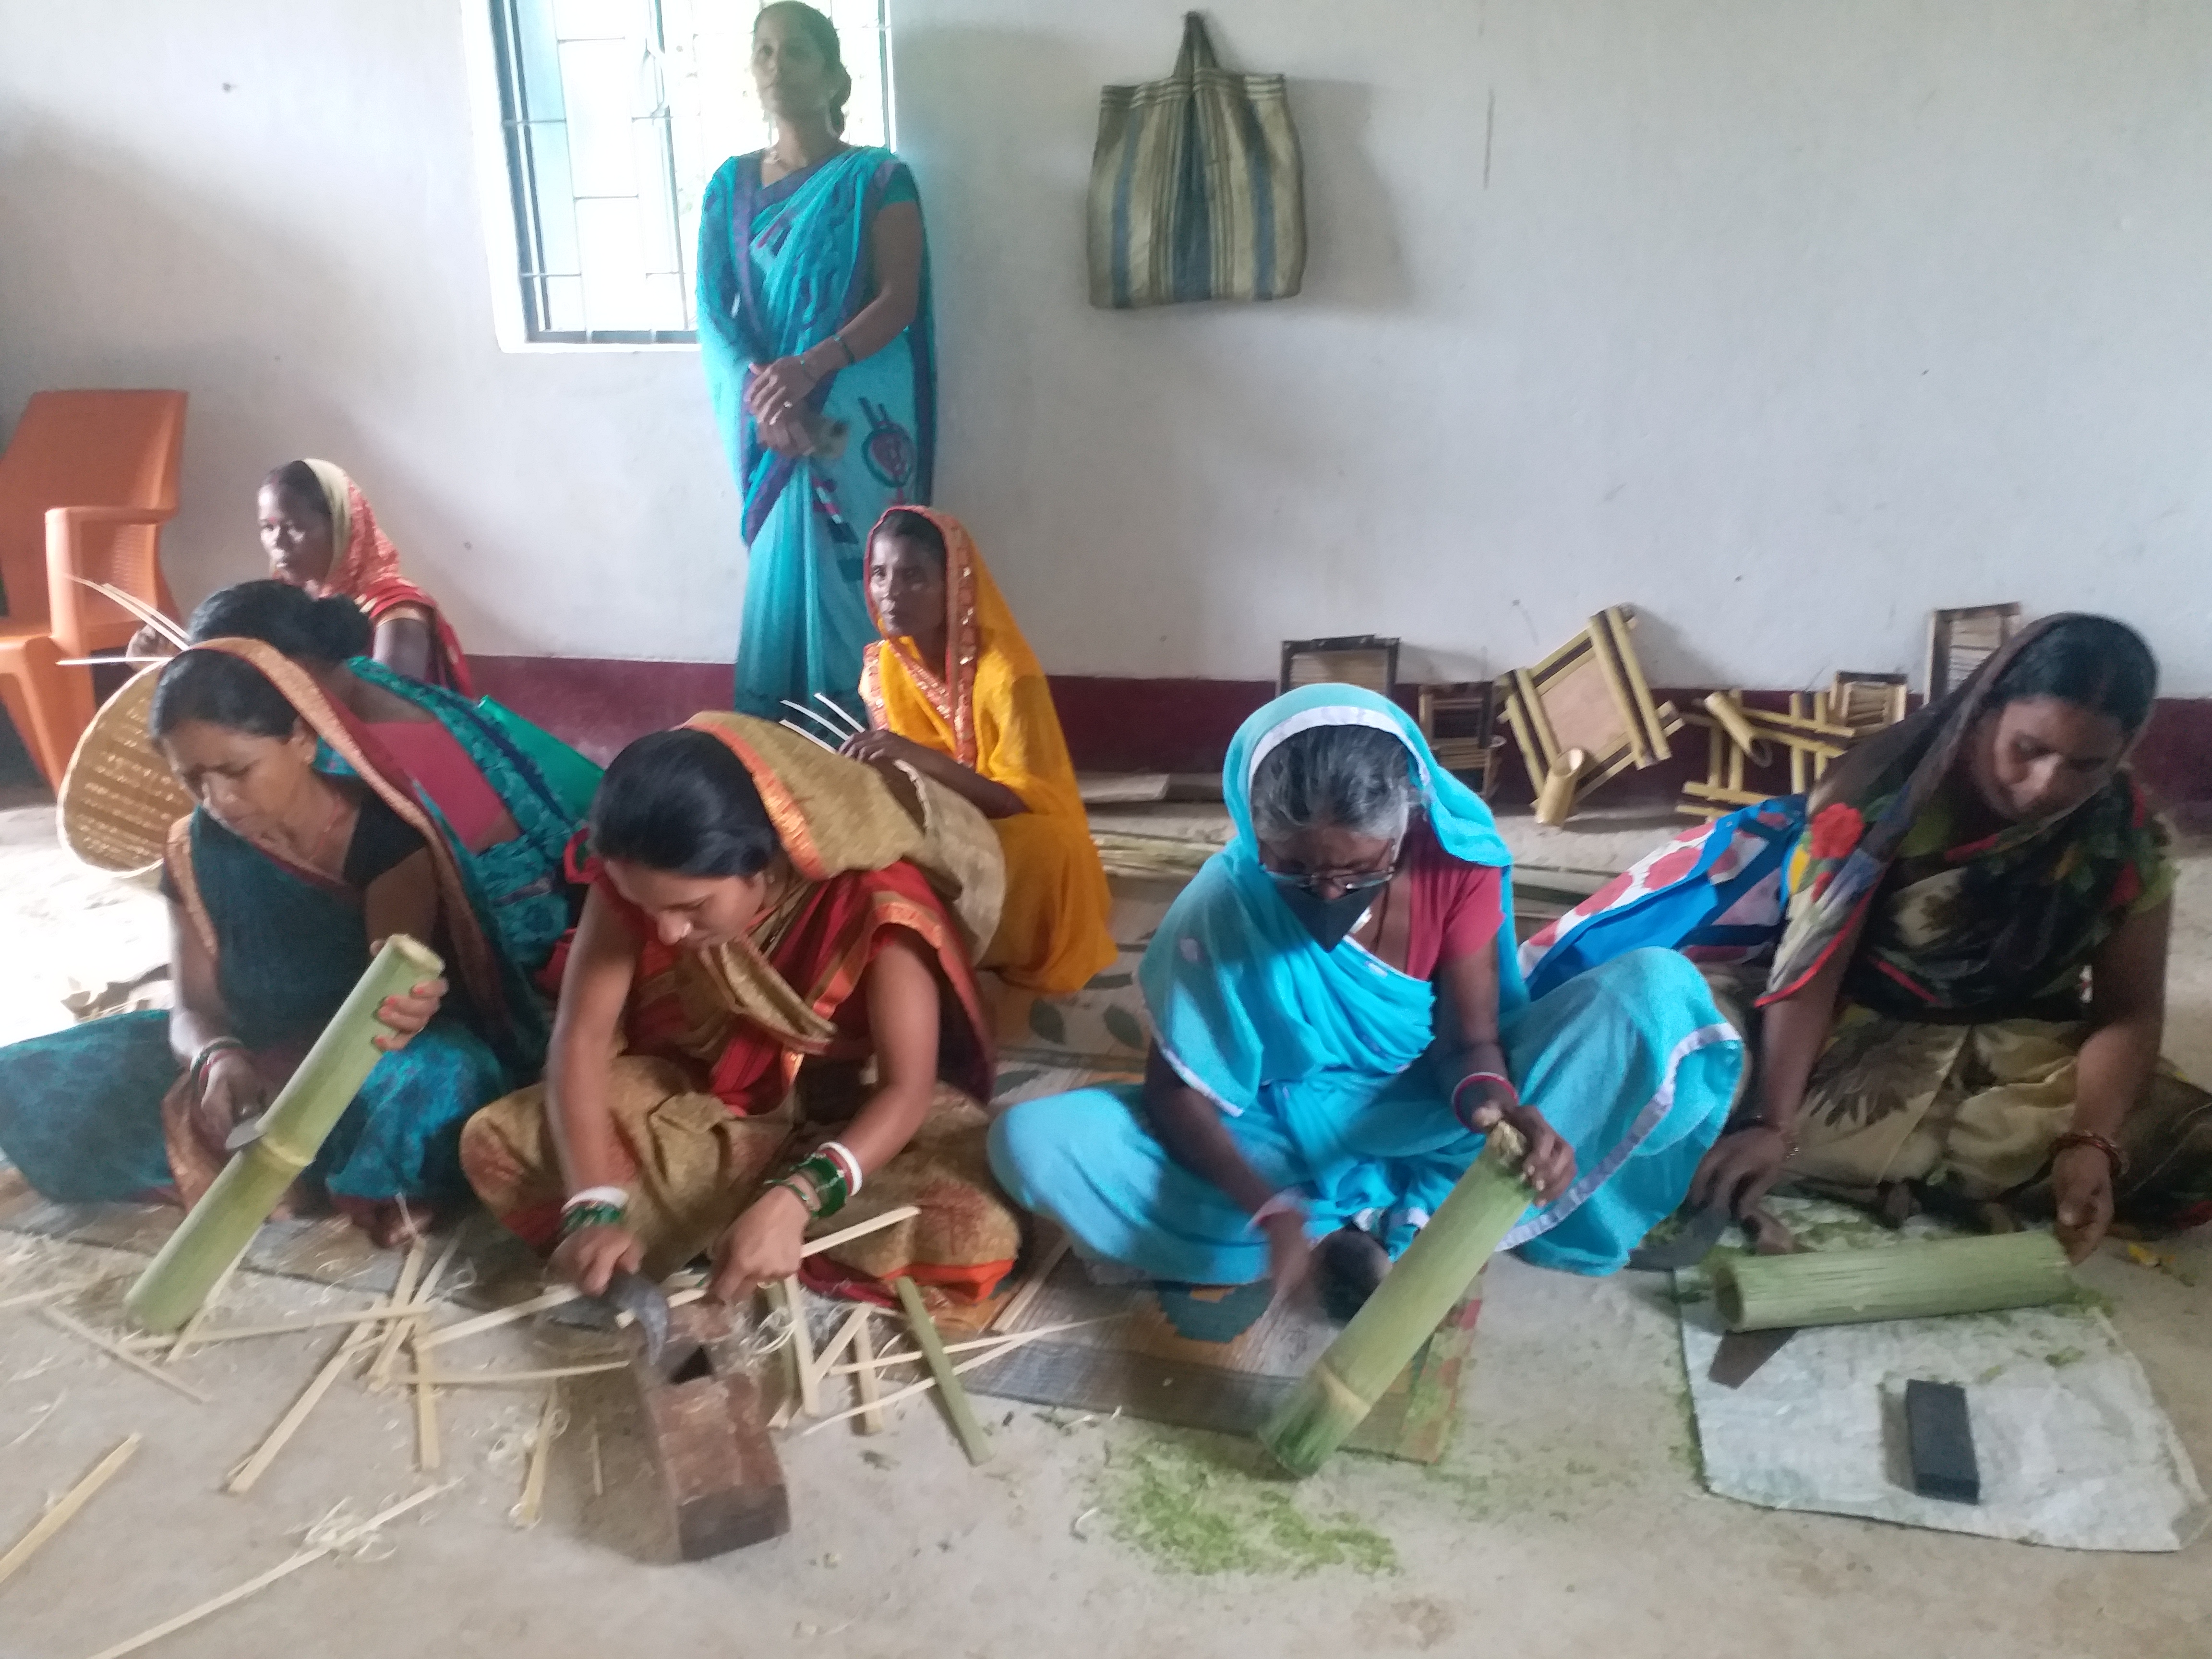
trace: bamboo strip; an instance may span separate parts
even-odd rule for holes
[[[999,1348],[1017,1336],[1024,1342],[1073,1329],[1114,1322],[1127,1316],[1121,1313],[1058,1322],[1012,1334],[994,1334],[943,1345],[948,1354]],[[895,1365],[915,1363],[926,1358],[919,1350],[908,1350],[892,1353],[879,1353],[872,1362],[872,1368],[880,1370]],[[857,1374],[862,1368],[858,1363],[827,1367],[820,1374],[824,1376]]]
[[[1637,704],[1632,700],[1626,678],[1616,658],[1614,642],[1606,618],[1602,614],[1589,618],[1588,630],[1593,658],[1616,711],[1632,762],[1641,770],[1654,763]]]
[[[372,1391],[380,1392],[386,1389],[401,1346],[410,1334],[410,1321],[393,1321],[385,1330],[377,1352],[368,1370],[366,1383]],[[416,1300],[416,1286],[422,1269],[427,1251],[427,1241],[419,1235],[410,1243],[389,1300],[396,1305]]]
[[[199,1403],[209,1403],[209,1395],[153,1365],[55,1307],[41,1307],[40,1312],[49,1322],[86,1341],[118,1361]]]
[[[386,1303],[362,1310],[320,1314],[255,1326],[222,1327],[203,1331],[191,1340],[197,1347],[232,1341],[303,1333],[316,1329],[406,1320],[434,1312],[444,1304],[419,1298],[397,1307]],[[131,1348],[173,1350],[175,1344],[170,1338],[141,1337],[125,1340]]]
[[[0,1559],[0,1583],[4,1583],[54,1535],[122,1468],[143,1443],[143,1434],[133,1432],[112,1450],[51,1508]]]
[[[405,934],[392,934],[386,941],[260,1121],[258,1135],[231,1158],[125,1296],[125,1310],[141,1328],[156,1333],[179,1330],[204,1303],[214,1282],[240,1257],[294,1179],[312,1163],[324,1141],[383,1054],[374,1040],[385,1030],[375,1016],[384,1000],[442,972],[442,959]]]
[[[862,1408],[860,1422],[860,1433],[871,1435],[883,1432],[886,1423],[880,1407],[881,1383],[873,1366],[874,1346],[871,1326],[866,1316],[868,1310],[863,1306],[862,1317],[854,1330],[854,1347],[858,1364],[855,1377],[856,1394]]]
[[[988,1328],[994,1331],[1007,1330],[1015,1325],[1041,1293],[1071,1247],[1071,1237],[1062,1231],[1056,1241],[1042,1255],[1026,1279],[994,1316]]]
[[[242,1263],[242,1256],[227,1268],[209,1291],[207,1298],[167,1349],[161,1364],[166,1366],[175,1364],[199,1343],[202,1330],[217,1306]]]
[[[626,1369],[630,1363],[626,1359],[614,1359],[546,1368],[477,1372],[401,1372],[398,1380],[408,1386],[422,1385],[432,1388],[472,1387],[508,1387],[571,1377],[602,1374]]]
[[[852,1313],[827,1345],[814,1356],[814,1365],[817,1379],[827,1374],[828,1368],[847,1347],[854,1345],[866,1325],[872,1310],[867,1304],[855,1304]]]
[[[1536,738],[1540,751],[1540,766],[1531,768],[1532,772],[1549,770],[1561,750],[1534,679],[1528,671],[1516,670],[1512,672],[1528,720]]]
[[[413,1391],[418,1468],[428,1473],[442,1468],[442,1454],[434,1387],[418,1379]],[[461,1233],[457,1230],[421,1285],[419,1299],[427,1299],[437,1291],[459,1249]],[[428,1318],[416,1318],[394,1328],[404,1328],[408,1332],[410,1358],[418,1376],[426,1369],[420,1345],[429,1331]]]
[[[1794,744],[1790,749],[1790,787],[1793,794],[1803,794],[1810,787],[1810,757],[1801,748]],[[1805,718],[1808,714],[1809,700],[1805,693],[1793,691],[1790,695],[1790,713],[1793,718]]]
[[[804,1244],[800,1252],[802,1260],[919,1214],[918,1206],[901,1206]]]
[[[1686,781],[1682,787],[1684,793],[1699,799],[1725,804],[1731,806],[1755,805],[1771,798],[1760,793],[1745,790],[1740,786],[1741,751],[1734,751],[1734,759],[1737,763],[1729,769],[1740,780],[1735,787],[1717,787],[1694,780]]]
[[[363,1539],[385,1524],[450,1488],[449,1483],[427,1489],[390,1507],[331,1541],[299,1552],[287,1560],[239,1586],[119,1644],[101,1650],[91,1659],[121,1659],[249,1596],[295,1571]]]
[[[791,1315],[792,1349],[796,1370],[800,1408],[810,1418],[821,1415],[820,1378],[817,1374],[803,1290],[799,1279],[794,1275],[783,1280],[783,1297]]]
[[[574,1286],[560,1285],[522,1302],[460,1322],[457,1324],[433,1332],[415,1345],[418,1352],[435,1349],[453,1341],[528,1318],[537,1313],[580,1298],[580,1293]]]
[[[991,1445],[975,1414],[965,1389],[961,1387],[934,1322],[911,1278],[902,1275],[892,1282],[914,1332],[914,1338],[926,1357],[947,1413],[971,1465],[980,1465],[990,1460]]]
[[[0,1300],[0,1310],[22,1306],[36,1306],[50,1301],[62,1299],[94,1287],[102,1281],[99,1277],[70,1284],[50,1286],[36,1291],[21,1293]]]
[[[355,1356],[374,1338],[369,1327],[357,1327],[347,1334],[259,1446],[233,1469],[225,1484],[224,1491],[238,1496],[250,1491]]]
[[[1668,727],[1662,717],[1633,647],[1631,632],[1634,620],[1633,612],[1616,605],[1601,613],[1606,623],[1609,625],[1620,661],[1639,711],[1644,716],[1658,759],[1672,759],[1672,750],[1668,739]]]
[[[516,1527],[526,1529],[534,1527],[540,1521],[551,1441],[556,1437],[558,1424],[559,1382],[556,1380],[548,1389],[532,1445],[520,1498],[510,1511],[509,1519]]]
[[[1036,1330],[1020,1332],[996,1340],[993,1350],[964,1360],[951,1367],[953,1376],[962,1375],[991,1363],[1044,1335],[1054,1328],[1042,1328]],[[936,1377],[930,1376],[905,1386],[881,1398],[876,1404],[878,1409],[892,1406],[938,1386]],[[799,1431],[801,1438],[859,1415],[870,1408],[863,1403],[819,1420]]]

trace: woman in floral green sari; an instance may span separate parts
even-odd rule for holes
[[[2124,764],[2152,710],[2155,660],[2135,631],[2106,617],[2065,614],[2039,621],[1990,659],[1966,687],[1853,750],[1815,791],[1784,873],[1784,928],[1762,997],[1752,1114],[1721,1139],[1701,1168],[1691,1197],[1747,1211],[1780,1177],[1908,1214],[1916,1206],[2051,1215],[2076,1260],[2094,1250],[2115,1218],[2160,1231],[2212,1218],[2212,1099],[2159,1060],[2174,874],[2166,830]]]
[[[1991,658],[1964,688],[1855,748],[1812,793],[1750,805],[1666,844],[1523,944],[1520,967],[1536,994],[1632,949],[1663,944],[1697,960],[1752,1047],[1756,1075],[1735,1121],[1701,1164],[1690,1198],[1748,1216],[1779,1180],[1871,1205],[1896,1218],[1925,1206],[1995,1225],[2051,1216],[2076,1259],[2094,1249],[2115,1219],[2144,1231],[2174,1231],[2212,1219],[2212,1098],[2160,1062],[2174,872],[2163,827],[2124,764],[2150,715],[2157,666],[2134,630],[2102,617],[2044,618]]]

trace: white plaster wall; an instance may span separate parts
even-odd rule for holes
[[[2114,610],[2146,628],[2178,695],[2212,695],[2205,550],[2212,542],[2212,8],[2183,0],[1260,0],[1222,10],[1217,37],[1232,63],[1289,72],[1307,153],[1313,242],[1306,295],[1276,307],[1100,314],[1085,303],[1082,202],[1099,83],[1164,73],[1178,36],[1169,0],[904,0],[894,8],[899,129],[930,214],[945,368],[939,501],[969,519],[1048,666],[1062,672],[1267,676],[1282,635],[1370,630],[1404,635],[1413,673],[1486,673],[1546,649],[1602,603],[1638,602],[1655,679],[1778,685],[1917,661],[1928,607],[2002,599]],[[172,568],[190,596],[253,566],[251,485],[272,461],[319,452],[353,465],[410,561],[478,650],[711,659],[733,644],[743,567],[735,506],[690,354],[502,354],[495,346],[455,0],[0,0],[0,422],[42,384],[175,384],[195,396]]]

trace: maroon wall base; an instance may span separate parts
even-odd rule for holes
[[[728,665],[471,655],[477,688],[603,763],[633,737],[680,723],[696,711],[731,706],[734,671]],[[1050,681],[1054,697],[1077,767],[1089,772],[1166,771],[1205,773],[1217,770],[1237,726],[1274,694],[1268,681],[1058,676]],[[2137,751],[2135,768],[2147,787],[2187,828],[2212,828],[2212,699],[2161,699]],[[1674,758],[1640,772],[1632,770],[1606,787],[1607,803],[1671,805],[1686,781],[1705,775],[1705,733],[1690,727],[1674,738]],[[1533,794],[1518,756],[1509,741],[1496,798],[1505,802],[1526,802]],[[1747,786],[1783,793],[1789,787],[1786,763],[1749,773]],[[1703,690],[1662,688],[1655,695],[1683,708],[1696,707]],[[1786,708],[1788,694],[1753,692],[1746,699],[1758,706]]]

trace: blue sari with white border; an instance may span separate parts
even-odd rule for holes
[[[1425,1058],[1436,1038],[1434,988],[1385,963],[1351,938],[1324,951],[1293,915],[1259,861],[1249,813],[1249,781],[1274,744],[1311,726],[1353,723],[1389,731],[1406,744],[1432,832],[1451,856],[1500,869],[1504,913],[1510,916],[1510,855],[1480,797],[1437,766],[1414,721],[1387,699],[1344,685],[1315,685],[1276,699],[1240,728],[1224,765],[1224,795],[1237,834],[1176,899],[1148,950],[1139,975],[1161,1051],[1183,1079],[1220,1107],[1242,1153],[1267,1181],[1303,1198],[1316,1237],[1349,1224],[1376,1234],[1395,1257],[1432,1214],[1483,1145],[1455,1119]],[[1743,1047],[1692,964],[1669,951],[1634,951],[1530,1001],[1509,926],[1498,938],[1501,1039],[1517,1087],[1576,1151],[1577,1177],[1555,1202],[1532,1209],[1504,1241],[1533,1262],[1592,1274],[1614,1271],[1654,1223],[1674,1210],[1726,1118],[1744,1067]],[[1142,1123],[1138,1088],[1091,1089],[1012,1107],[994,1129],[994,1168],[1017,1200],[1062,1223],[1085,1253],[1185,1282],[1247,1283],[1268,1271],[1265,1242],[1226,1195],[1174,1163]]]
[[[825,376],[805,400],[806,413],[827,439],[813,455],[781,456],[765,444],[743,401],[755,368],[830,339],[872,299],[870,230],[876,214],[889,203],[919,200],[908,170],[890,150],[863,147],[843,150],[811,167],[763,185],[760,152],[729,159],[711,180],[702,203],[698,258],[697,327],[702,357],[719,428],[743,498],[743,535],[748,549],[746,595],[737,669],[735,708],[759,718],[781,718],[781,700],[829,696],[865,720],[857,694],[864,646],[878,638],[863,594],[866,536],[883,511],[894,505],[930,502],[935,452],[935,380],[927,252],[918,309],[909,327],[882,350]]]

